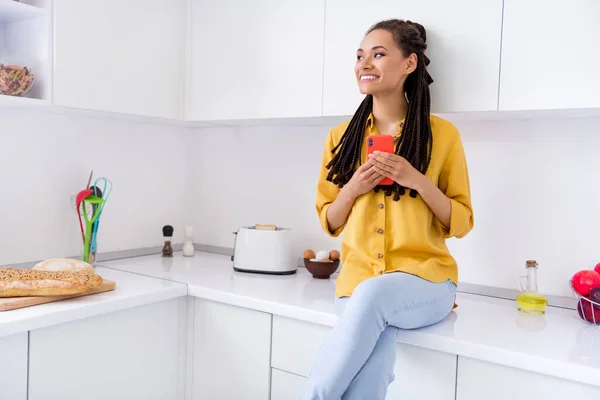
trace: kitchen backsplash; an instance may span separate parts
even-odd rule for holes
[[[189,137],[188,128],[91,117],[53,114],[43,111],[1,109],[0,114],[0,180],[2,187],[0,202],[0,265],[25,262],[51,257],[78,254],[81,250],[81,239],[78,221],[70,198],[86,185],[91,168],[95,177],[104,176],[112,180],[113,190],[103,214],[98,237],[98,252],[102,252],[162,245],[161,226],[172,223],[176,228],[175,241],[182,242],[186,211],[186,141]]]
[[[593,267],[600,259],[598,240],[600,236],[600,187],[598,183],[600,168],[600,119],[547,119],[528,121],[457,121],[463,140],[470,170],[476,228],[465,239],[449,239],[448,244],[460,265],[460,281],[516,289],[518,276],[524,273],[525,259],[536,259],[539,263],[539,279],[541,290],[550,294],[570,296],[567,284],[571,275],[579,269]],[[296,249],[300,258],[304,248],[323,249],[339,248],[339,239],[331,239],[321,231],[315,209],[315,187],[324,141],[330,126],[285,127],[260,126],[244,128],[205,128],[192,131],[191,190],[195,241],[204,244],[233,247],[233,232],[241,225],[272,223],[291,228],[296,236]]]
[[[162,245],[161,228],[165,223],[175,225],[175,242],[182,241],[184,224],[194,225],[194,240],[199,244],[233,247],[233,232],[243,225],[275,223],[293,229],[298,257],[305,248],[322,249],[339,248],[339,239],[331,239],[321,231],[315,209],[315,187],[324,141],[330,125],[304,126],[272,126],[196,128],[27,110],[0,110],[0,181],[3,185],[0,212],[0,266],[80,252],[80,233],[71,198],[86,182],[91,168],[96,176],[107,176],[113,181],[114,189],[102,219],[98,248],[102,252]],[[600,170],[600,119],[547,119],[528,121],[457,121],[468,157],[475,215],[475,228],[467,238],[449,240],[449,246],[460,264],[460,281],[515,289],[526,259],[536,259],[539,263],[539,285],[546,294],[571,295],[566,283],[574,272],[600,262],[597,241],[600,236],[600,187],[597,182]]]

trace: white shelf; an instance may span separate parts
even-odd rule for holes
[[[41,8],[18,2],[11,0],[0,0],[0,23],[7,23],[29,19],[47,15],[47,11]]]
[[[18,108],[41,107],[50,105],[48,100],[33,98],[12,96],[0,95],[0,109],[5,108]]]

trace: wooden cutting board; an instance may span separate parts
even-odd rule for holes
[[[102,286],[96,289],[92,289],[86,293],[58,296],[42,296],[22,297],[0,298],[0,312],[23,308],[35,305],[43,304],[62,300],[72,298],[85,296],[114,290],[116,286],[115,281],[104,280]]]

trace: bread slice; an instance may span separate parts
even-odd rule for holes
[[[101,276],[84,272],[52,271],[47,271],[7,268],[0,268],[0,297],[48,296],[67,295],[84,293],[91,289],[99,288],[103,281]]]

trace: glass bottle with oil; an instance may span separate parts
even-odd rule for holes
[[[516,298],[517,305],[520,312],[531,315],[544,315],[548,302],[546,297],[538,291],[537,280],[538,263],[534,260],[528,260],[525,267],[526,275],[520,277],[519,282],[520,288],[520,292]]]

